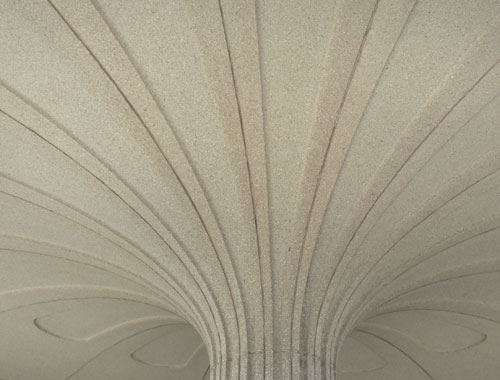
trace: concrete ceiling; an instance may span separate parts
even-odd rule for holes
[[[197,1],[39,0],[0,0],[0,380],[257,379],[423,380],[500,379],[500,0],[439,0]]]

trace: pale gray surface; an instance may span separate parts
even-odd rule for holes
[[[400,0],[236,1],[0,0],[0,380],[252,379],[319,379],[498,380],[500,369],[500,0]]]

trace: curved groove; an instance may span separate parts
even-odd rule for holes
[[[357,329],[354,331],[360,331],[358,332],[364,333],[379,339],[380,340],[384,342],[388,345],[394,348],[400,352],[408,359],[416,365],[430,380],[434,380],[434,379],[428,371],[424,368],[414,359],[407,353],[403,350],[391,342],[377,334],[361,329]]]
[[[111,262],[106,261],[90,255],[90,254],[74,250],[74,249],[51,243],[43,242],[20,236],[8,235],[0,234],[0,237],[12,238],[30,241],[39,244],[45,244],[75,253],[80,256],[86,257],[117,269],[126,273],[132,277],[127,277],[117,272],[108,270],[103,267],[61,256],[28,250],[22,249],[17,249],[0,246],[0,251],[4,251],[15,252],[19,254],[25,254],[23,253],[31,254],[53,258],[90,266],[94,268],[108,272],[111,274],[136,284],[142,287],[144,287],[146,283],[156,295],[175,304],[178,302],[169,298],[165,298],[165,294],[158,287],[151,283],[149,281],[125,268],[116,265]],[[182,306],[176,305],[182,310]],[[141,281],[136,280],[137,276]],[[144,280],[144,283],[139,282]]]
[[[347,244],[340,256],[340,260],[329,282],[328,289],[336,273],[336,269],[340,266],[340,262],[344,259],[345,253],[359,230],[373,208],[390,184],[415,152],[431,134],[451,112],[477,85],[499,62],[497,59],[486,71],[475,80],[471,87],[467,88],[463,94],[454,103],[437,122],[433,127],[419,142],[415,147],[411,148],[410,154],[406,156],[403,162],[399,164],[395,172],[391,175],[389,180],[380,191],[377,191],[377,194],[367,211],[363,212],[363,216],[351,235]],[[464,69],[460,65],[464,60],[466,61],[472,53],[476,47],[477,41],[464,55],[460,61],[448,75],[452,78],[456,70]],[[375,182],[376,174],[373,174],[371,183],[373,185],[366,190],[362,199],[369,198],[371,195],[371,187],[375,186]],[[391,156],[389,155],[383,163],[377,170],[377,173],[381,172],[385,167],[389,168]],[[430,107],[432,105],[432,101],[439,97],[439,92],[436,92],[435,94],[428,103],[426,107]],[[407,131],[415,124],[418,122],[418,116],[413,123],[408,126]],[[404,145],[403,135],[398,142],[399,145]],[[391,154],[397,151],[395,146],[391,152]],[[489,32],[495,32],[495,27],[494,26]],[[487,33],[483,38],[490,37]],[[447,78],[449,82],[451,78]],[[325,299],[323,297],[323,305]],[[407,151],[407,149],[402,151]]]
[[[210,370],[210,366],[209,365],[203,374],[201,380],[205,380],[206,377]]]
[[[397,199],[400,194],[404,192],[411,184],[414,179],[439,152],[466,126],[486,108],[490,105],[496,100],[500,97],[500,93],[499,93],[493,97],[485,104],[464,123],[451,134],[438,148],[420,165],[419,169],[415,172],[411,178],[393,197],[393,201]],[[364,235],[363,239],[361,240],[360,245],[364,243],[372,230],[377,224],[384,215],[387,210],[394,202],[389,202],[376,219],[372,224],[372,225]],[[400,173],[404,168],[402,166]],[[396,174],[395,178],[398,176]],[[434,131],[430,134],[434,133]]]
[[[186,367],[186,365],[159,365],[146,362],[136,357],[135,352],[130,355],[132,359],[143,364],[155,367],[166,367],[174,369],[181,369]],[[204,345],[200,344],[186,362],[189,363],[198,353],[204,349]]]
[[[218,3],[226,49],[229,61],[229,65],[231,74],[231,79],[233,84],[234,94],[237,106],[238,116],[239,120],[246,166],[246,172],[249,188],[249,194],[251,202],[257,251],[257,256],[259,272],[259,278],[261,297],[262,319],[262,330],[264,330],[264,325],[266,318],[265,313],[264,290],[261,251],[261,245],[259,237],[258,221],[257,219],[256,208],[250,163],[247,148],[247,139],[243,122],[240,100],[236,83],[236,79],[232,61],[231,52],[229,47],[228,38],[224,16],[224,11],[220,0],[218,0]],[[263,345],[265,351],[266,340],[264,336]],[[242,358],[242,355],[240,355],[240,362]],[[240,348],[237,349],[240,353]]]
[[[399,335],[405,339],[409,340],[425,349],[441,354],[446,354],[469,350],[482,344],[488,340],[487,334],[472,328],[464,326],[460,324],[448,321],[446,322],[452,325],[465,329],[478,334],[481,338],[475,341],[457,349],[447,350],[439,350],[433,349],[425,344],[425,343],[410,335],[403,333],[400,329],[389,327],[385,325],[375,322],[366,321],[362,323],[362,326],[367,327],[373,326],[377,328],[386,330]]]
[[[91,171],[67,153],[33,129],[4,111],[0,109],[1,112],[14,121],[19,124],[54,148],[68,158],[74,163],[94,178],[113,194],[146,224],[165,244],[174,254],[178,258],[181,263],[184,263],[179,255],[156,228],[129,203],[119,194],[114,190],[105,182]],[[156,216],[162,225],[172,237],[177,245],[183,249],[182,245],[175,237],[172,231],[168,228],[163,220],[155,213],[150,205],[130,186],[114,171],[107,166],[80,141],[71,136],[63,127],[59,125],[41,110],[37,107],[6,86],[4,83],[0,82],[3,87],[20,99],[74,141],[93,157],[107,170],[122,183],[125,187],[131,191],[133,195],[143,203],[152,214]],[[163,268],[152,255],[147,254],[147,257],[153,261],[158,267]],[[146,265],[152,270],[161,278],[161,276],[154,268],[143,262]],[[176,286],[182,289],[182,286],[176,282]],[[191,274],[188,268],[186,267],[187,272]]]
[[[454,195],[436,209],[422,219],[401,236],[391,247],[382,254],[363,276],[358,282],[354,289],[350,293],[347,299],[343,304],[343,306],[340,312],[340,318],[342,317],[346,309],[354,294],[371,272],[390,251],[405,237],[412,231],[431,216],[438,211],[443,207],[456,198],[483,180],[492,175],[500,171],[499,167],[492,172],[485,175]]]
[[[167,224],[154,209],[127,181],[108,165],[95,153],[81,141],[74,136],[64,127],[58,123],[40,108],[4,83],[0,80],[0,85],[9,92],[28,106],[35,112],[65,135],[68,138],[73,141],[79,146],[91,157],[123,185],[139,202],[143,204],[152,215],[156,218],[178,246],[185,251],[185,249],[172,231],[168,228]],[[66,152],[45,137],[33,128],[27,125],[4,110],[0,109],[1,112],[14,121],[19,124],[54,148],[68,158],[79,167],[100,183],[123,203],[135,214],[145,222],[149,227],[169,248],[174,254],[178,255],[171,245],[155,227],[114,189],[102,179]]]
[[[157,140],[139,112],[134,106],[118,84],[113,78],[109,72],[91,49],[83,40],[77,31],[73,27],[59,9],[53,4],[52,0],[47,0],[52,7],[83,46],[89,53],[102,70],[113,84],[129,107],[134,113],[145,129],[172,172],[181,186],[198,217],[208,238],[222,272],[229,291],[235,315],[237,316],[235,319],[238,335],[240,335],[240,314],[237,312],[234,291],[235,291],[230,285],[226,267],[222,263],[219,250],[212,235],[209,231],[206,221],[191,194],[188,190],[185,183],[175,169]],[[195,177],[197,186],[203,196],[208,208],[210,219],[218,229],[218,233],[221,237],[224,247],[221,247],[227,255],[227,247],[216,219],[207,198],[202,189],[197,178]],[[228,254],[229,258],[229,262],[232,262],[231,258]],[[204,297],[208,296],[204,291]],[[93,2],[92,4],[97,11]],[[217,304],[216,298],[214,301]],[[159,106],[155,103],[157,108]],[[192,168],[189,163],[188,166]]]
[[[297,289],[300,278],[301,266],[303,258],[305,240],[307,236],[314,206],[318,193],[319,185],[328,155],[332,144],[333,136],[342,112],[353,79],[369,33],[371,29],[375,15],[377,11],[380,0],[376,0],[375,2],[361,41],[353,64],[349,76],[342,98],[340,105],[335,117],[328,141],[326,151],[322,159],[321,166],[315,183],[313,196],[310,207],[308,209],[306,228],[300,247],[297,267],[293,282],[294,286],[294,290],[292,298],[292,311],[294,314],[292,318],[290,340],[290,346],[293,347],[294,327],[296,323],[296,319],[302,315],[302,310],[295,311],[295,305],[297,297]],[[303,270],[309,272],[310,260],[307,261]],[[307,281],[307,277],[303,281]]]
[[[69,262],[75,263],[79,265],[87,266],[97,270],[106,272],[112,275],[136,284],[143,288],[145,285],[132,278],[128,278],[117,272],[114,272],[102,267],[65,257],[32,251],[16,249],[9,248],[5,248],[0,245],[0,252],[5,251],[8,253],[14,252],[17,254],[25,254],[36,255]],[[128,273],[132,273],[124,269],[113,264],[102,261],[104,263],[124,271]],[[94,259],[93,257],[87,254],[78,252],[77,253],[88,257]],[[158,293],[155,295],[163,297],[164,299],[165,295]],[[167,302],[167,303],[172,302],[169,298],[163,300]],[[65,247],[57,246],[63,249],[67,249]],[[7,235],[0,235],[1,238]],[[77,252],[71,249],[68,249],[73,252]]]
[[[402,308],[390,311],[382,312],[373,316],[379,316],[396,313],[403,311],[423,311],[440,312],[461,315],[469,317],[473,317],[500,325],[500,320],[497,320],[478,315],[455,310],[451,310],[435,308],[425,308],[418,307],[414,308]]]
[[[96,266],[91,264],[64,257],[43,253],[32,251],[12,249],[13,248],[5,248],[0,246],[0,252],[5,251],[9,253],[14,252],[17,254],[29,254],[53,258],[53,259],[76,263],[76,264],[90,267],[105,272],[136,284],[143,287],[144,285],[132,278],[128,278],[116,272],[109,271],[105,268]],[[78,253],[80,255],[87,256],[93,259],[95,258],[88,255],[62,246],[58,246],[51,244],[52,246]],[[175,301],[167,298],[166,299],[164,294],[158,301],[164,302],[168,305],[173,303],[175,306]],[[96,259],[97,261],[101,261],[106,264],[117,268],[131,274],[132,273],[123,268],[118,267],[113,264],[106,262],[102,260]],[[162,308],[175,316],[175,308]],[[138,293],[136,294],[145,298],[149,298],[151,297],[145,294]],[[9,293],[0,293],[0,298],[4,295]],[[0,237],[6,237],[6,235],[0,235]],[[151,303],[150,306],[157,307]],[[31,238],[26,240],[34,241]],[[4,312],[1,310],[0,314]],[[131,301],[132,302],[139,302],[137,301]],[[156,295],[160,297],[160,294]]]
[[[97,231],[61,213],[24,198],[20,196],[0,189],[0,193],[11,197],[48,212],[71,222],[95,234],[101,238],[109,242],[120,249],[126,252],[131,256],[139,260],[150,269],[153,270],[152,268],[129,250],[123,247],[108,237],[103,235]],[[124,240],[146,256],[147,257],[149,256],[145,251],[123,236],[117,231],[115,231],[110,227],[94,219],[83,212],[39,190],[24,184],[22,185],[27,187],[34,191],[39,193],[60,204],[67,207],[71,210],[88,218],[94,221]],[[21,185],[20,181],[16,181],[11,179],[3,173],[0,172],[0,176],[8,179]]]
[[[366,278],[371,271],[385,256],[389,252],[405,237],[418,226],[446,205],[474,186],[495,173],[499,172],[500,166],[495,169],[480,176],[480,178],[475,180],[464,188],[455,192],[455,194],[449,198],[443,203],[439,204],[435,209],[426,215],[408,230],[391,245],[391,247],[384,252],[369,269],[351,292],[348,297],[343,303],[339,318],[343,316],[345,310],[353,295]],[[443,192],[442,188],[435,193],[436,194],[444,193]],[[499,152],[493,151],[493,157],[497,156]],[[448,188],[448,185],[445,185],[444,188]],[[472,170],[470,169],[465,171],[468,172]],[[332,281],[335,271],[331,278]],[[474,164],[471,168],[475,168]],[[489,154],[485,155],[489,157]],[[457,187],[459,184],[457,181]],[[329,287],[331,282],[330,280]]]
[[[104,296],[84,296],[80,297],[76,297],[46,300],[34,302],[29,304],[24,304],[6,309],[0,310],[0,315],[6,313],[37,305],[46,304],[57,302],[79,300],[83,300],[110,299],[130,302],[149,306],[161,309],[173,315],[178,316],[175,313],[161,305],[132,299],[131,298]],[[131,292],[125,292],[121,289],[104,287],[103,286],[81,285],[75,285],[71,286],[65,285],[63,286],[48,286],[32,288],[20,288],[6,292],[0,293],[0,298],[10,296],[15,294],[19,294],[37,291],[41,291],[67,289],[106,290],[118,293],[122,293],[126,295],[134,295],[140,298],[148,299],[139,293],[135,294]]]
[[[51,336],[61,339],[70,341],[87,343],[93,340],[101,337],[105,335],[113,332],[119,329],[144,322],[165,320],[171,320],[175,323],[170,323],[165,326],[168,326],[178,324],[178,319],[173,319],[166,316],[152,316],[146,317],[138,318],[130,320],[114,325],[88,337],[81,339],[74,338],[62,335],[52,331],[44,327],[40,322],[40,318],[38,317],[33,320],[33,324],[40,330],[45,333]]]
[[[493,270],[489,270],[467,274],[459,275],[442,279],[435,280],[433,281],[408,290],[393,297],[388,300],[383,302],[378,306],[383,306],[394,300],[414,291],[431,286],[437,284],[457,279],[486,274],[500,273],[500,270],[495,269]]]
[[[451,141],[456,134],[489,105],[500,96],[500,93],[496,95],[482,107],[458,129],[456,129],[454,133],[426,160],[416,172],[409,182],[396,193],[393,199],[396,199],[411,183],[415,177],[425,166],[447,143]],[[481,235],[500,228],[500,227],[495,227],[478,233],[448,247],[441,250],[430,256],[426,257],[401,273],[397,275],[394,279],[380,286],[377,291],[372,292],[371,295],[365,298],[370,298],[372,294],[374,296],[385,289],[389,285],[414,267],[448,249]],[[361,245],[363,244],[374,226],[376,226],[378,222],[392,203],[391,201],[385,208],[375,221],[374,221],[372,226],[366,233],[360,244]]]
[[[259,274],[261,306],[262,330],[263,337],[262,348],[264,352],[268,352],[265,348],[273,345],[272,336],[272,288],[265,287],[264,283],[271,283],[272,277],[270,264],[271,260],[270,254],[269,239],[270,232],[269,228],[268,201],[268,175],[266,169],[267,155],[264,128],[264,108],[262,100],[262,72],[260,68],[260,56],[257,19],[257,2],[250,5],[252,18],[251,22],[255,27],[256,46],[255,47],[258,64],[258,75],[260,95],[258,108],[262,114],[258,121],[262,128],[257,129],[258,138],[252,134],[251,119],[249,128],[245,126],[242,110],[242,102],[239,94],[235,69],[229,42],[229,37],[222,2],[218,0],[218,5],[232,81],[237,107],[247,174],[249,195],[251,203],[255,236],[256,252]],[[265,191],[254,188],[257,174],[259,180],[264,183]],[[263,355],[263,367],[266,368],[266,360],[272,361],[272,350],[269,350],[270,355]],[[249,147],[257,147],[261,144],[263,145],[258,153],[249,154]],[[261,197],[260,206],[265,208],[266,214],[261,213],[256,199],[257,195]],[[264,165],[263,170],[260,174],[255,170],[259,163]],[[264,379],[269,375],[265,370],[263,374]],[[259,153],[263,156],[258,161]]]
[[[257,0],[254,3],[256,34],[256,46],[258,65],[258,82],[260,86],[260,107],[262,115],[262,138],[264,161],[263,175],[262,176],[265,180],[263,192],[265,198],[264,202],[265,212],[264,218],[265,222],[265,235],[263,239],[268,248],[265,263],[261,256],[261,262],[264,267],[261,271],[268,283],[272,284],[272,278],[273,258],[271,252],[272,243],[271,238],[269,196],[270,192],[268,156],[268,144],[266,140],[266,134],[267,114],[264,102],[265,83],[263,78],[262,37],[260,32],[261,28],[259,13],[259,1]],[[265,329],[263,346],[264,350],[263,362],[264,370],[264,379],[273,377],[272,370],[274,351],[268,348],[274,346],[273,313],[273,288],[268,286],[263,288],[263,296],[264,328]],[[206,375],[209,373],[210,367],[208,367],[206,372],[202,379],[205,380]],[[267,250],[262,250],[265,254]],[[260,281],[265,281],[262,277]]]
[[[165,239],[159,231],[152,226],[142,215],[114,190],[102,180],[68,154],[52,143],[37,132],[1,109],[0,110],[2,113],[47,143],[68,158],[93,177],[118,198],[133,212],[147,224],[151,229],[180,260],[182,263],[183,261],[172,247]],[[132,189],[132,188],[125,183],[115,172],[111,171],[111,173],[115,176],[140,199],[141,199]],[[161,269],[162,267],[153,256],[148,254],[147,257],[157,264]],[[160,274],[156,272],[154,268],[143,262],[146,265],[152,270],[161,278]],[[80,145],[86,150],[86,148],[79,142],[75,140]],[[16,197],[27,202],[32,203],[21,198]],[[176,242],[180,247],[181,245],[177,240]],[[132,254],[135,257],[140,260],[140,258]],[[2,172],[2,176],[7,177]],[[55,213],[54,211],[47,209],[49,211]],[[180,287],[180,283],[175,285]],[[105,166],[99,159],[98,161]],[[190,273],[187,267],[186,270]],[[34,107],[30,103],[30,106]],[[117,243],[113,242],[111,243],[115,244]],[[36,206],[43,207],[38,205]],[[124,249],[120,246],[121,249]]]
[[[197,347],[195,349],[183,365],[166,365],[154,364],[143,360],[137,357],[136,353],[141,349],[151,343],[157,340],[162,338],[164,336],[160,336],[160,337],[154,339],[144,344],[137,349],[130,355],[131,358],[143,364],[155,367],[166,367],[174,369],[180,369],[185,368],[192,359],[199,353],[204,349],[204,347],[203,343],[201,344]]]
[[[68,251],[73,252],[81,256],[87,257],[93,260],[99,261],[105,264],[121,270],[125,272],[134,276],[135,274],[124,268],[119,267],[112,263],[104,260],[97,257],[92,256],[86,253],[74,250],[73,248],[69,248],[64,246],[40,241],[21,236],[17,236],[0,234],[0,238],[4,237],[9,238],[19,239],[35,243],[41,245],[47,245],[59,249]],[[24,250],[14,250],[16,249],[1,247],[0,245],[0,250],[3,250],[19,252],[26,252],[30,254],[34,254],[44,256],[56,258],[63,260],[72,261],[79,263],[83,265],[94,266],[91,264],[74,260],[64,257],[37,252]],[[128,278],[123,276],[118,273],[110,272],[112,274],[118,276],[142,286],[142,285],[133,279]],[[106,271],[105,268],[95,266],[97,269]],[[168,303],[171,301],[167,298],[162,300]],[[171,309],[168,310],[172,313]]]
[[[379,369],[381,369],[387,366],[387,361],[378,354],[375,351],[360,340],[350,335],[349,339],[351,339],[359,344],[374,355],[378,359],[384,363],[379,366],[376,366],[372,368],[365,369],[359,370],[360,369],[354,370],[339,370],[339,372],[344,373],[365,373],[375,371]]]
[[[107,230],[112,234],[123,240],[139,251],[146,257],[150,258],[150,255],[136,244],[116,230],[102,222],[92,217],[83,211],[66,203],[43,191],[18,180],[16,180],[5,174],[0,172],[0,177],[2,177],[21,186],[23,186],[52,200],[68,208],[76,213],[84,216]],[[108,241],[112,244],[123,250],[132,257],[138,260],[155,273],[160,279],[165,280],[156,270],[139,257],[126,248],[117,243],[108,237],[103,235],[90,227],[83,224],[74,219],[64,215],[54,210],[48,208],[17,195],[0,190],[0,192],[7,195],[49,212],[76,224],[94,233],[100,237]],[[180,294],[175,287],[171,287],[171,290],[175,292],[178,296],[182,298]],[[159,288],[151,283],[148,284],[161,292]],[[141,279],[146,280],[141,277]]]
[[[433,254],[422,259],[398,274],[398,275],[378,288],[374,290],[374,292],[364,299],[370,298],[373,299],[376,295],[381,293],[384,289],[407,273],[414,269],[426,261],[434,258],[440,254],[445,252],[452,248],[456,247],[468,241],[489,233],[500,229],[500,225],[495,227],[487,229],[488,230],[478,232],[478,233],[468,237],[444,248]],[[385,301],[381,304],[378,305],[380,306],[390,301]],[[362,308],[361,312],[364,310]],[[396,298],[397,296],[393,297]]]
[[[156,228],[129,203],[119,194],[100,178],[68,154],[34,130],[18,120],[14,118],[1,109],[1,112],[24,127],[60,152],[94,178],[113,194],[122,202],[148,226],[165,244],[173,253],[191,276],[197,285],[206,302],[214,320],[215,319],[211,304],[208,300],[206,293],[201,285],[194,275],[193,275],[184,261]],[[132,187],[128,186],[118,174],[111,170],[94,155],[80,142],[75,140],[81,147],[98,160],[98,162],[102,165],[109,171],[133,193],[159,220],[161,224],[170,234],[177,245],[183,249],[182,246],[165,224],[165,223],[150,207],[145,200],[134,191]],[[30,103],[19,95],[11,90],[2,82],[0,82],[1,85],[19,98],[50,122],[74,140],[64,129],[53,121],[33,104]],[[175,284],[174,288],[184,289],[174,275],[169,277]],[[153,261],[158,266],[162,269],[162,265],[151,255],[146,256]],[[196,307],[197,303],[184,291],[191,303]],[[161,278],[162,276],[152,267],[144,263]],[[201,311],[198,307],[198,311],[201,315]],[[169,284],[167,279],[163,280]]]
[[[164,326],[167,326],[168,324],[166,325],[162,325],[153,327],[140,331],[121,339],[118,341],[109,346],[103,350],[100,351],[94,356],[84,363],[68,376],[64,380],[68,380],[73,377],[78,373],[80,372],[92,362],[101,356],[121,343],[122,343],[128,340],[145,332],[160,328]]]
[[[462,96],[446,113],[438,122],[426,136],[419,143],[414,150],[412,150],[408,157],[405,160],[398,168],[394,174],[387,183],[377,197],[372,203],[369,209],[364,216],[362,220],[358,225],[349,242],[349,243],[343,253],[344,254],[362,225],[366,219],[370,212],[389,186],[418,149],[419,149],[428,138],[438,127],[445,119],[456,107],[479,83],[500,61],[496,61],[473,85],[473,86],[468,89]],[[396,151],[396,147],[392,150]]]
[[[161,277],[156,271],[138,257],[129,251],[120,246],[116,243],[102,235],[90,228],[80,223],[57,212],[35,203],[15,195],[0,190],[0,193],[7,195],[27,203],[33,206],[37,207],[61,217],[81,226],[86,229],[97,234],[99,236],[109,241],[113,244],[117,246],[125,251],[135,258],[136,258],[147,266]],[[175,300],[170,297],[169,301],[174,304],[179,303]],[[180,295],[177,291],[175,287],[171,287],[171,290],[175,292]],[[180,306],[180,310],[184,309]],[[0,176],[2,176],[2,173],[0,173]],[[164,293],[164,297],[166,296]]]
[[[414,1],[398,34],[392,45],[391,49],[384,62],[383,67],[385,67],[393,55],[396,47],[403,34],[407,27],[409,19],[413,12],[417,1]],[[376,87],[377,88],[382,76],[383,70],[379,74],[379,75],[372,89],[361,114],[358,120],[357,124],[352,133],[352,136],[354,136],[361,122],[365,117],[366,111],[373,98]],[[338,181],[340,175],[344,167],[345,161],[350,149],[349,145],[344,154],[338,170],[334,179],[329,196],[329,201],[326,203],[329,204],[333,193]],[[319,317],[320,313],[318,313],[318,317],[315,326],[316,326],[313,339],[313,345],[316,346],[316,342],[317,338]],[[321,227],[323,225],[326,212],[325,214],[324,212],[319,223]],[[312,249],[315,252],[316,241]],[[329,151],[329,147],[327,153],[327,155]]]

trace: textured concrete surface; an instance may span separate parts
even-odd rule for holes
[[[443,380],[499,380],[500,367],[500,0],[320,0],[314,1],[223,0],[123,1],[113,0],[0,0],[0,380],[238,379]]]

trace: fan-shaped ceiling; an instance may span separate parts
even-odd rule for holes
[[[500,1],[434,0],[236,1],[0,0],[0,380],[228,379],[453,380],[467,379],[498,380],[500,371]]]

